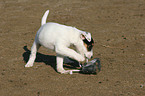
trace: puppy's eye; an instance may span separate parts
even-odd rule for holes
[[[88,51],[91,51],[93,46],[94,45],[88,45],[87,48]]]

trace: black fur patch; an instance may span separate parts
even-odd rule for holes
[[[86,39],[83,40],[84,43],[87,44],[87,50],[90,51],[92,50],[94,43],[94,39],[93,41],[92,37],[90,42]]]

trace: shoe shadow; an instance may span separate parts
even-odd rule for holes
[[[38,52],[37,51],[35,62],[33,63],[38,62],[44,62],[45,64],[51,66],[57,73],[56,66],[56,56],[52,55],[45,55]],[[79,62],[76,61],[67,57],[64,57],[64,68],[73,69],[75,69],[79,67]],[[23,60],[26,62],[24,63],[28,62],[31,51],[26,47],[28,46],[24,46],[23,48],[25,51],[23,54]]]

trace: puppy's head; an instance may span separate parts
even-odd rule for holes
[[[82,32],[84,33],[81,33],[81,38],[83,42],[83,49],[85,49],[81,51],[83,51],[83,53],[87,59],[89,59],[93,57],[93,50],[94,42],[93,38],[92,38],[90,33],[86,32]]]

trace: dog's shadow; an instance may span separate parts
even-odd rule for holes
[[[50,55],[45,55],[38,52],[37,53],[36,58],[34,63],[37,62],[43,62],[47,65],[49,65],[56,71],[57,71],[56,68],[56,56]],[[75,69],[79,67],[79,62],[78,62],[67,57],[64,57],[64,67],[67,68],[71,69]],[[28,62],[31,51],[26,47],[28,46],[24,46],[23,48],[25,51],[23,54],[23,60],[26,62],[24,63]]]

